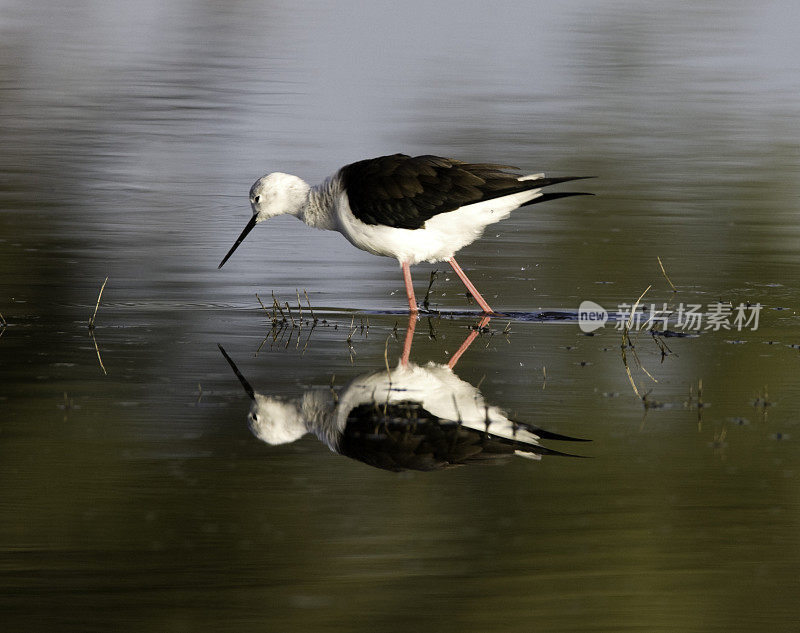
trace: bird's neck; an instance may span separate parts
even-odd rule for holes
[[[342,192],[337,188],[335,180],[329,179],[319,185],[312,188],[308,191],[305,204],[301,212],[297,216],[309,226],[325,230],[336,230],[337,226],[335,212],[337,196]]]
[[[278,213],[290,215],[303,219],[304,218],[305,210],[309,202],[309,195],[311,188],[306,182],[299,178],[292,176],[291,182],[281,190],[279,200],[280,205],[284,208]]]
[[[340,434],[333,423],[333,415],[336,405],[336,396],[331,388],[315,388],[306,392],[301,399],[301,409],[307,430],[315,435],[332,450],[336,450]]]

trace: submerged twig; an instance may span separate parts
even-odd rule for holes
[[[429,334],[428,332],[429,339],[434,341],[437,340],[437,331],[431,318],[432,317],[427,317],[427,321],[429,329]]]
[[[313,322],[316,323],[317,319],[314,314],[313,309],[311,305],[309,297],[306,289],[304,289],[304,293],[306,298]]]
[[[766,412],[767,408],[773,404],[769,399],[767,386],[765,385],[761,391],[759,391],[753,403],[754,408],[760,409],[764,412]]]
[[[311,336],[316,326],[316,321],[317,320],[313,321],[301,354],[302,357],[304,355],[309,344]],[[298,342],[299,340],[299,335],[298,337]]]
[[[285,301],[285,306],[289,314],[293,329],[295,326],[296,328],[296,324],[291,311],[288,301]]]
[[[7,322],[1,312],[0,315],[0,327],[6,328],[5,327],[7,326]]]
[[[651,331],[651,335],[653,339],[656,343],[660,350],[661,354],[661,362],[663,363],[667,355],[673,353],[672,349],[663,341],[659,337],[652,329]]]
[[[100,289],[95,307],[94,312],[88,323],[88,327],[90,331],[94,329],[95,325],[95,321],[97,313],[101,299],[102,294],[108,280],[108,275],[104,281]]]
[[[334,401],[334,403],[338,404],[338,393],[335,389],[334,387],[335,379],[335,374],[332,374],[331,378],[331,382],[329,388]]]
[[[266,342],[268,339],[270,335],[270,333],[268,333],[263,339],[256,350],[253,357],[257,357],[263,346]],[[275,329],[274,326],[273,329]]]
[[[356,331],[358,326],[354,327],[354,314],[351,318],[350,331],[346,341],[348,348],[350,359],[352,365],[354,361],[355,350],[352,344],[352,336]]]
[[[109,375],[105,368],[103,363],[98,345],[94,335],[93,331],[90,330],[90,335],[92,339],[96,352],[98,361],[101,368],[104,374],[105,375]]]
[[[635,314],[641,300],[653,285],[649,285],[633,304],[629,317],[622,330],[622,338],[621,353],[623,364],[625,368],[627,376],[637,398],[641,399],[642,397],[633,379],[627,359],[627,355],[626,351],[629,346],[633,351],[635,358],[640,367],[642,367],[635,350],[634,346],[631,342],[629,332],[633,324]],[[648,372],[648,376],[652,377]]]
[[[302,306],[300,300],[299,290],[297,288],[296,290],[296,296],[298,305],[299,317],[300,322],[302,325]]]
[[[636,385],[629,367],[625,350],[625,346],[622,349],[622,358],[624,366],[627,376],[637,398],[641,398],[641,396]]]
[[[384,357],[385,364],[389,383],[389,388],[391,391],[391,374],[388,357],[388,346],[391,335],[388,335],[385,342]]]

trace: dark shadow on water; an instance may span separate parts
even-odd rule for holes
[[[503,319],[525,322],[578,321],[578,310],[546,310],[529,312],[507,311],[493,313],[493,317]],[[481,312],[472,310],[450,310],[446,311],[428,310],[420,310],[419,316],[428,316],[444,319],[479,318],[485,315]],[[408,316],[408,310],[367,310],[363,311],[353,311],[358,314],[392,316]]]

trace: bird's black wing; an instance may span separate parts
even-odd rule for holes
[[[515,193],[543,187],[576,178],[547,178],[519,181],[520,174],[508,171],[517,168],[502,165],[465,163],[457,160],[429,155],[411,157],[400,153],[356,162],[343,167],[339,172],[354,216],[366,224],[375,225],[379,224],[397,228],[416,229],[422,228],[427,220],[438,214],[452,211],[463,206]],[[544,199],[580,194],[551,194]]]
[[[569,455],[535,444],[497,436],[465,426],[456,421],[439,418],[425,409],[417,402],[408,400],[389,404],[373,402],[359,405],[350,411],[337,447],[338,453],[378,468],[397,472],[406,470],[433,471],[472,463],[501,461],[514,455],[516,451],[542,455]]]

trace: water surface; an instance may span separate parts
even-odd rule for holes
[[[0,475],[0,600],[8,630],[453,630],[792,630],[798,618],[798,405],[798,106],[800,57],[792,4],[707,3],[697,7],[576,2],[510,3],[493,10],[448,2],[331,6],[325,3],[199,2],[5,3],[0,31],[0,311],[8,324],[0,333]],[[222,344],[257,392],[287,399],[397,366],[407,322],[398,264],[357,251],[341,238],[281,217],[257,228],[221,271],[216,267],[248,218],[247,191],[257,176],[280,169],[316,182],[346,162],[397,151],[501,162],[556,175],[592,175],[593,198],[571,198],[521,210],[460,253],[459,260],[492,305],[512,316],[493,319],[454,368],[457,376],[510,416],[552,432],[593,440],[567,450],[591,459],[547,456],[428,472],[389,473],[333,453],[312,435],[279,447],[260,442],[248,429],[249,398],[217,348]],[[644,304],[763,304],[758,330],[705,330],[697,337],[665,339],[668,354],[645,332],[623,356],[616,322],[587,337],[573,318],[581,301],[592,300],[609,309],[632,303],[650,285]],[[446,364],[478,321],[456,277],[441,266],[430,296],[434,312],[417,323],[411,360]],[[275,332],[256,298],[296,302],[300,290],[304,327]],[[86,327],[104,277],[108,277],[92,338]],[[414,270],[421,297],[432,265]],[[304,288],[319,320],[312,332]],[[660,256],[677,293],[661,274]]]

